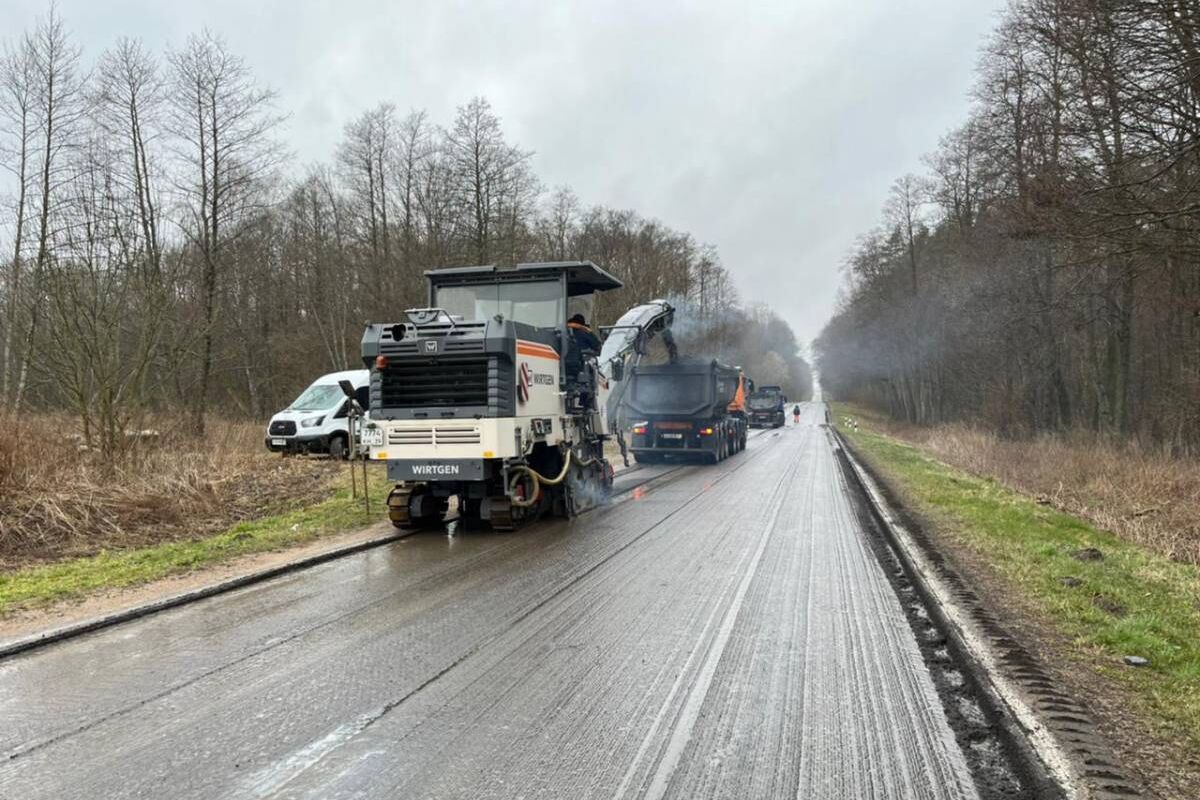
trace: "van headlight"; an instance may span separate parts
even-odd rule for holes
[[[312,428],[321,425],[324,419],[324,416],[320,416],[302,420],[300,424],[302,428]]]

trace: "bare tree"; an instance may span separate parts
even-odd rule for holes
[[[135,247],[148,279],[160,281],[163,265],[161,202],[156,181],[162,176],[151,150],[163,136],[164,87],[156,62],[140,41],[122,38],[114,48],[101,56],[97,72],[97,120],[122,153],[120,160],[123,182],[130,187],[136,208],[138,238]]]
[[[273,112],[274,92],[257,86],[243,60],[229,51],[221,39],[207,32],[190,37],[184,47],[169,54],[171,69],[169,124],[176,139],[175,152],[182,170],[177,188],[189,214],[181,227],[200,263],[200,367],[196,390],[192,392],[194,429],[203,433],[213,367],[219,288],[227,267],[226,250],[244,229],[243,224],[263,207],[266,197],[262,186],[278,167],[283,155],[273,135],[281,118]]]
[[[157,368],[157,384],[165,383],[179,366],[171,359],[160,358],[161,347],[178,313],[176,294],[180,257],[167,257],[164,249],[161,147],[165,133],[165,88],[156,60],[138,40],[123,39],[100,57],[95,77],[93,110],[97,134],[103,136],[103,143],[93,143],[85,174],[93,187],[102,178],[107,191],[99,195],[94,191],[77,193],[82,203],[99,196],[109,208],[109,214],[87,225],[93,237],[98,226],[114,239],[116,250],[107,269],[121,278],[121,315],[117,322],[123,336],[121,368],[112,370],[106,378],[120,383],[118,387],[97,386],[97,390],[119,396],[119,414],[128,419],[139,415],[146,403],[152,366]],[[76,212],[87,218],[87,209]],[[116,420],[116,410],[108,418]]]
[[[496,240],[506,235],[511,239],[522,213],[528,211],[527,203],[537,187],[528,168],[530,153],[505,143],[499,120],[485,99],[476,97],[459,109],[454,124],[446,134],[446,152],[459,201],[469,221],[469,232],[473,259],[480,264],[489,263],[506,248]]]
[[[383,102],[346,125],[337,156],[354,203],[359,207],[364,229],[362,235],[367,247],[367,258],[372,277],[370,293],[377,308],[387,307],[391,294],[388,282],[391,257],[391,232],[388,218],[389,186],[396,161],[397,138],[394,106]]]
[[[0,57],[0,138],[0,164],[12,173],[16,186],[13,228],[13,246],[4,285],[5,299],[0,364],[0,408],[6,407],[10,399],[14,358],[14,346],[22,295],[23,263],[26,231],[30,209],[30,197],[36,121],[35,92],[37,73],[32,39],[26,36],[14,45],[7,45]]]
[[[400,125],[396,158],[397,199],[399,214],[402,265],[405,288],[411,289],[413,282],[419,282],[418,249],[420,242],[420,190],[422,173],[425,166],[434,155],[435,144],[432,140],[433,133],[425,111],[417,110],[407,115]]]
[[[540,221],[539,228],[541,244],[545,257],[549,260],[565,260],[569,257],[571,242],[579,226],[580,204],[578,198],[569,187],[563,186],[557,188],[550,197],[549,204],[545,214]]]
[[[906,174],[894,182],[885,209],[885,217],[889,223],[898,229],[903,240],[910,272],[912,292],[914,296],[918,293],[919,280],[918,273],[918,257],[917,237],[924,227],[921,217],[921,209],[925,205],[928,194],[927,181],[912,174]]]
[[[79,67],[80,51],[69,40],[64,22],[53,8],[27,39],[26,46],[31,54],[34,85],[33,94],[38,143],[36,185],[37,189],[36,250],[31,272],[31,297],[17,381],[11,407],[19,410],[27,386],[28,376],[45,301],[45,282],[48,265],[53,256],[53,241],[59,192],[70,176],[67,157],[76,143],[77,125],[85,113],[84,80]]]

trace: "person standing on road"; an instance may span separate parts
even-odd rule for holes
[[[793,408],[793,414],[794,424],[798,424],[800,419],[800,406],[796,403]]]

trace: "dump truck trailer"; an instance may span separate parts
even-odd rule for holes
[[[630,449],[638,463],[658,463],[669,457],[692,458],[715,463],[746,448],[747,426],[744,414],[731,408],[740,391],[744,393],[745,379],[738,369],[713,360],[684,360],[669,364],[637,366],[631,370],[624,402],[628,418],[634,421],[631,427]]]

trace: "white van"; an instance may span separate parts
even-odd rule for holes
[[[354,388],[355,398],[364,409],[369,409],[369,369],[336,372],[324,375],[313,382],[290,406],[272,417],[267,428],[266,445],[272,452],[299,453],[308,452],[327,453],[334,458],[346,457],[348,450],[348,401],[338,381],[349,381]]]

